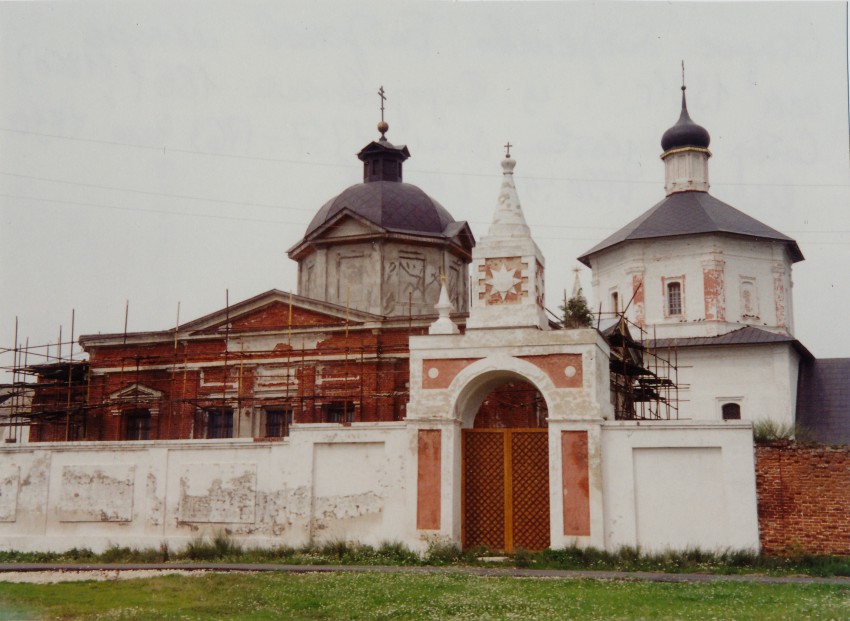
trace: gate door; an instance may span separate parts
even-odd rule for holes
[[[548,433],[546,429],[464,429],[463,434],[463,548],[485,546],[493,550],[513,551],[517,548],[540,551],[550,545],[548,458]]]

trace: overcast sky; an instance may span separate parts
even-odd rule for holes
[[[686,63],[689,111],[711,133],[711,194],[796,239],[807,259],[794,267],[796,335],[817,357],[850,357],[850,338],[844,325],[850,305],[850,168],[848,161],[847,3],[632,3],[206,2],[0,3],[0,346],[12,347],[17,315],[20,340],[34,345],[69,337],[71,310],[76,309],[76,333],[122,332],[127,299],[130,331],[162,329],[184,322],[225,306],[225,289],[234,303],[271,289],[294,290],[296,269],[285,253],[300,238],[313,214],[330,198],[362,178],[356,152],[378,136],[378,86],[385,87],[389,141],[410,147],[404,180],[419,185],[480,237],[485,233],[497,199],[505,141],[512,141],[519,195],[534,237],[547,259],[547,303],[553,310],[572,281],[575,258],[664,197],[660,135],[679,118],[681,59]],[[582,269],[585,292],[590,290],[590,272]]]

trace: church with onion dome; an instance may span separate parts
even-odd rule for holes
[[[80,336],[87,359],[30,367],[39,378],[25,417],[29,442],[0,448],[0,538],[10,550],[61,550],[73,546],[103,550],[110,546],[175,547],[223,533],[248,546],[298,546],[341,540],[376,545],[393,540],[421,552],[436,544],[503,553],[573,546],[612,550],[780,550],[789,545],[812,552],[850,553],[845,512],[825,512],[783,476],[782,448],[754,448],[754,426],[766,421],[780,429],[803,421],[822,443],[850,443],[850,411],[845,394],[848,360],[817,361],[793,335],[792,266],[804,257],[795,241],[709,194],[710,133],[690,118],[683,85],[680,118],[661,138],[665,198],[578,258],[593,271],[593,294],[601,309],[587,325],[567,329],[547,311],[545,273],[568,268],[547,263],[524,218],[514,159],[507,150],[489,228],[476,243],[469,225],[402,176],[409,149],[388,141],[381,88],[380,136],[357,153],[364,179],[326,201],[288,254],[298,267],[297,292],[272,289],[163,331]],[[816,497],[832,498],[850,486],[832,478]],[[795,464],[821,468],[831,457],[818,454]]]

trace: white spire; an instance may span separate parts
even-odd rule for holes
[[[438,302],[435,307],[439,315],[438,319],[429,327],[429,334],[459,334],[459,328],[450,318],[450,312],[454,309],[450,300],[446,286],[446,278],[444,274],[441,278],[441,289]]]
[[[513,171],[517,161],[508,157],[502,161],[503,179],[493,220],[488,232],[488,237],[506,238],[530,237],[530,230],[525,220],[514,181]]]

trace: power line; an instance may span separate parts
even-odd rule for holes
[[[166,153],[167,152],[228,158],[323,167],[349,168],[351,164],[311,161],[288,158],[277,158],[220,152],[206,151],[129,143],[71,136],[0,127],[0,131],[65,140],[126,147]],[[658,180],[648,180],[609,178],[593,178],[550,176],[523,175],[522,179],[538,181],[561,181],[581,183],[632,184],[644,185],[648,184],[657,185]],[[828,188],[850,188],[849,184],[798,183],[714,182],[714,186],[791,187]],[[425,170],[412,168],[408,172],[430,175],[472,177],[494,178],[502,176],[498,173],[474,173],[470,172]]]
[[[289,209],[293,210],[314,212],[315,208],[304,208],[270,204],[236,201],[195,196],[174,194],[144,190],[79,182],[60,179],[0,171],[0,175],[9,176],[33,180],[85,187],[108,190],[171,198],[184,199],[216,203],[282,209]]]

